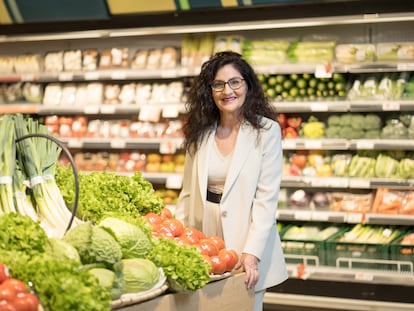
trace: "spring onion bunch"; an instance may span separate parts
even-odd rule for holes
[[[25,174],[28,178],[33,198],[41,224],[50,237],[62,238],[64,234],[72,216],[71,212],[67,208],[60,191],[54,179],[56,165],[62,149],[52,141],[43,137],[39,137],[35,136],[26,138],[28,134],[48,134],[47,126],[41,124],[31,118],[24,120],[23,115],[17,114],[15,117],[15,132],[17,141],[16,145],[18,162]],[[76,218],[74,223],[80,222]]]
[[[10,115],[5,115],[0,121],[0,147],[1,145],[0,152],[0,214],[5,213],[16,212],[13,196],[13,175],[15,167],[15,149],[14,136],[13,125],[14,121]]]

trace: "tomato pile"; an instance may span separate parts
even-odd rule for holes
[[[215,236],[206,237],[204,233],[197,229],[192,227],[186,227],[178,220],[174,218],[171,212],[168,208],[163,208],[160,214],[158,214],[151,212],[143,216],[150,225],[152,229],[152,233],[153,237],[161,237],[171,239],[175,241],[180,245],[189,245],[195,247],[203,256],[206,262],[210,264],[211,267],[210,274],[219,275],[233,270],[238,261],[238,255],[236,251],[231,249],[226,248],[225,243],[222,238]]]
[[[39,302],[37,296],[29,291],[25,283],[18,279],[10,277],[7,266],[1,263],[0,264],[0,311],[37,311],[39,308]]]

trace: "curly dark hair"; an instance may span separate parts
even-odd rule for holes
[[[266,117],[277,121],[277,114],[275,108],[269,104],[268,100],[264,93],[263,88],[258,79],[253,69],[247,61],[243,59],[241,55],[235,52],[229,51],[218,52],[202,65],[200,74],[195,79],[190,88],[186,105],[187,110],[186,121],[183,127],[185,137],[184,144],[184,149],[191,152],[196,150],[204,137],[209,131],[213,130],[220,120],[220,113],[213,99],[211,83],[215,78],[217,71],[224,66],[229,64],[233,65],[235,69],[239,71],[248,87],[245,101],[241,108],[241,113],[245,121],[248,121],[253,127],[259,131],[263,126],[261,122],[262,117]]]

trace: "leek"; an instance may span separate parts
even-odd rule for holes
[[[47,127],[30,118],[25,121],[22,115],[18,114],[15,117],[15,128],[17,143],[17,154],[19,163],[30,181],[31,191],[36,207],[41,224],[50,237],[62,238],[65,233],[72,216],[71,212],[67,208],[59,189],[56,184],[54,177],[56,165],[60,155],[61,148],[48,139],[30,134],[37,134],[48,135]],[[80,221],[75,218],[75,223]]]
[[[13,125],[14,122],[11,115],[4,115],[0,122],[0,168],[0,213],[7,213],[16,212],[14,204],[12,178],[15,166],[15,147]]]

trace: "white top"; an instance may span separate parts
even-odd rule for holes
[[[214,141],[214,146],[213,151],[209,160],[208,167],[208,190],[215,193],[223,193],[224,185],[226,178],[230,165],[232,156],[232,152],[225,156],[222,155],[215,142]],[[224,239],[223,234],[221,216],[221,209],[220,205],[212,202],[207,201],[204,211],[203,224],[203,232],[208,236],[218,236]]]

